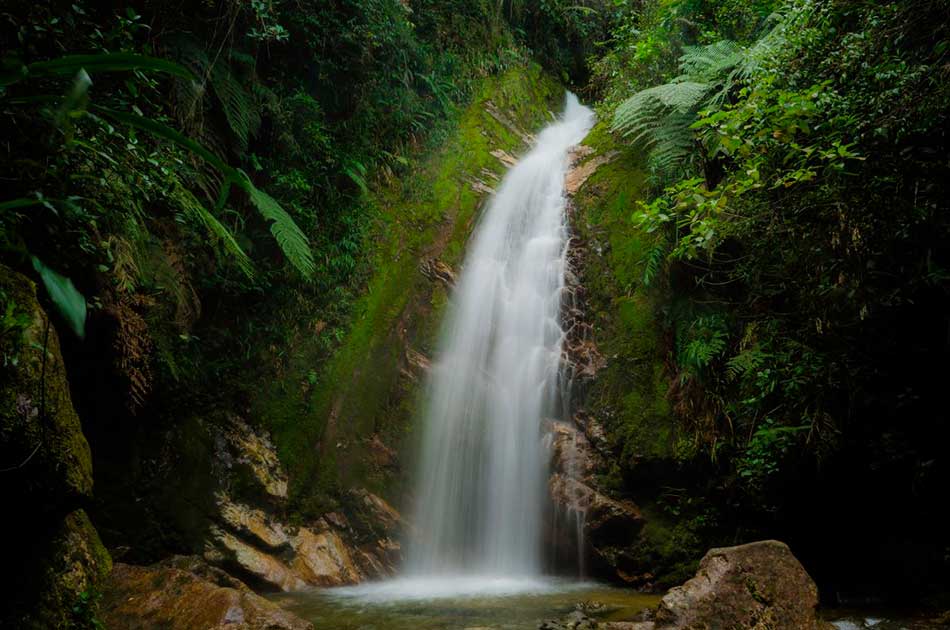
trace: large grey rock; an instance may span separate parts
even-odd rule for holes
[[[658,606],[655,623],[656,630],[824,630],[830,626],[817,618],[818,592],[814,582],[786,544],[772,539],[733,547],[711,549],[704,557],[695,576],[684,584],[669,591]]]

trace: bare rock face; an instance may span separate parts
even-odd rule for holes
[[[742,630],[822,630],[829,626],[817,618],[815,610],[818,603],[817,586],[784,542],[767,540],[733,547],[712,549],[704,557],[695,576],[681,586],[671,589],[661,601],[657,610],[655,625],[656,630],[711,630],[716,628]]]
[[[103,595],[100,614],[106,627],[130,630],[150,630],[154,628],[175,630],[313,630],[313,625],[256,595],[241,583],[193,558],[176,558],[169,562],[147,567],[116,564]]]

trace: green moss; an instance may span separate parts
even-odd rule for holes
[[[0,338],[0,356],[16,356],[17,364],[0,367],[0,452],[4,462],[30,462],[30,468],[4,476],[2,486],[8,499],[44,496],[48,505],[60,508],[63,503],[75,505],[92,491],[92,467],[90,449],[82,432],[79,419],[73,407],[57,333],[37,299],[36,286],[23,276],[0,264],[0,289],[24,316],[25,325]]]
[[[603,123],[596,125],[584,142],[596,151],[588,160],[612,154],[614,159],[596,170],[574,198],[579,214],[576,223],[589,252],[580,276],[587,289],[596,332],[596,341],[602,353],[610,359],[591,387],[588,403],[597,416],[604,418],[609,437],[622,458],[621,469],[628,473],[642,463],[671,457],[673,450],[673,420],[666,394],[668,387],[661,341],[662,331],[658,319],[658,295],[643,284],[644,259],[652,244],[652,235],[640,231],[631,219],[636,204],[645,192],[645,174],[638,156],[617,143]]]
[[[472,181],[481,180],[490,187],[495,183],[484,171],[502,175],[504,168],[490,152],[496,148],[515,154],[524,147],[518,135],[491,116],[485,108],[489,101],[522,129],[535,130],[549,119],[549,110],[559,108],[563,90],[534,64],[484,79],[470,106],[459,112],[451,123],[453,131],[439,149],[421,159],[406,177],[372,194],[371,202],[376,220],[364,247],[370,253],[371,276],[352,313],[351,322],[339,346],[329,359],[320,363],[321,351],[313,339],[299,338],[282,379],[262,385],[252,402],[252,413],[270,429],[291,481],[290,494],[298,511],[316,514],[334,505],[341,489],[358,485],[394,499],[401,478],[375,464],[368,444],[372,435],[379,434],[384,443],[400,450],[410,443],[419,380],[408,375],[405,358],[406,348],[431,353],[447,299],[445,289],[422,276],[419,263],[434,257],[453,267],[457,267],[484,196],[472,188]]]

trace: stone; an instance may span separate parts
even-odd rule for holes
[[[588,535],[595,534],[598,540],[608,542],[620,539],[632,539],[643,526],[643,519],[637,506],[632,501],[612,499],[578,480],[569,478],[562,474],[556,473],[550,477],[549,488],[552,500],[564,510],[584,514],[584,528]]]
[[[300,528],[292,543],[296,555],[291,565],[295,573],[309,584],[320,586],[335,586],[358,583],[361,579],[361,575],[354,562],[348,549],[339,535],[332,531],[316,533],[306,528]]]
[[[587,159],[595,150],[585,145],[578,145],[569,154],[570,167],[565,177],[565,193],[569,196],[575,195],[591,175],[595,173],[597,169],[613,160],[618,152],[610,152]]]
[[[232,502],[225,496],[220,496],[218,505],[220,518],[231,530],[238,532],[270,548],[277,549],[289,545],[290,540],[281,523],[275,521],[262,511],[243,504]]]
[[[605,463],[599,453],[593,450],[585,434],[581,432],[572,424],[563,422],[550,422],[551,446],[551,469],[556,472],[586,483],[592,483],[593,476],[605,469]]]
[[[733,547],[712,549],[704,556],[694,577],[681,586],[671,589],[659,603],[655,620],[656,630],[711,630],[719,628],[741,630],[824,630],[830,626],[817,618],[818,593],[816,585],[786,544],[775,540],[767,540]]]
[[[211,532],[212,539],[217,545],[206,553],[206,559],[210,562],[219,563],[229,570],[234,570],[255,580],[259,585],[284,591],[294,591],[306,589],[310,584],[278,558],[243,541],[231,534],[216,527],[212,527]]]
[[[313,625],[257,595],[245,587],[221,586],[194,572],[178,566],[156,565],[149,567],[116,564],[103,594],[100,611],[100,616],[106,627],[128,630],[150,630],[154,628],[169,630],[313,630]],[[197,566],[200,560],[177,560],[182,567]]]
[[[277,455],[276,450],[268,435],[264,432],[255,430],[239,416],[229,415],[223,430],[223,443],[217,444],[218,458],[232,467],[243,469],[248,473],[245,477],[258,486],[259,491],[272,502],[279,503],[287,499],[288,478]]]
[[[39,303],[35,284],[24,276],[0,264],[0,289],[26,323],[22,331],[14,329],[0,338],[0,355],[5,358],[0,379],[0,466],[5,469],[0,479],[0,489],[10,505],[23,502],[51,512],[65,513],[64,504],[76,509],[91,494],[93,483],[90,448],[82,432],[79,418],[73,406],[64,362],[56,329]]]

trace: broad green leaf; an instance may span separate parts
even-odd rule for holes
[[[36,256],[31,256],[33,267],[38,272],[49,295],[54,305],[72,329],[80,339],[84,338],[85,332],[85,324],[87,311],[85,298],[75,287],[70,279],[59,274],[45,265]]]

